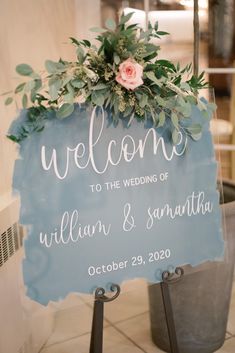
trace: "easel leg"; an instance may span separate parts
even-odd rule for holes
[[[176,331],[173,313],[172,304],[170,296],[169,285],[176,282],[177,281],[183,276],[184,272],[182,268],[176,268],[175,272],[178,277],[179,278],[174,278],[172,274],[167,271],[163,273],[162,277],[161,290],[164,308],[167,326],[169,338],[171,353],[179,353]]]
[[[92,324],[92,328],[90,346],[90,353],[102,353],[103,349],[103,323],[104,303],[101,301],[96,299],[94,303],[93,317]]]
[[[109,298],[110,297],[105,296],[105,290],[102,288],[97,288],[95,292],[95,297],[93,314],[92,327],[90,346],[90,348],[89,353],[102,353],[103,351],[103,331],[104,309],[104,303],[106,302],[110,302],[114,300],[119,296],[120,292],[120,288],[118,285],[112,284],[111,288],[109,289],[113,292],[117,291],[116,292],[113,297]]]

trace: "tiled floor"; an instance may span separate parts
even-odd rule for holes
[[[122,295],[113,302],[105,304],[104,343],[104,353],[139,353],[143,352],[148,353],[158,353],[163,352],[152,343],[150,335],[150,330],[148,300],[146,282],[139,280],[128,283],[122,287]],[[78,297],[76,294],[68,296],[66,300],[56,307],[54,331],[43,348],[39,353],[89,353],[90,332],[92,313],[92,302],[90,297]],[[234,284],[225,344],[217,353],[235,353],[235,282]]]

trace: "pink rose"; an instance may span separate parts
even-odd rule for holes
[[[139,64],[133,60],[129,58],[119,65],[119,71],[116,77],[116,81],[120,84],[127,89],[129,89],[133,90],[139,86],[143,84],[142,75],[143,77],[143,67]]]

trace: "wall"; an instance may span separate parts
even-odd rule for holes
[[[15,65],[24,62],[28,63],[36,70],[42,70],[46,59],[58,60],[61,56],[67,60],[75,60],[74,48],[69,42],[69,37],[87,37],[87,28],[101,24],[99,14],[100,0],[0,0],[0,66],[1,70],[0,79],[0,94],[15,88],[22,79],[15,72]],[[0,352],[9,353],[18,352],[21,345],[25,347],[25,352],[30,353],[36,352],[51,332],[53,321],[53,316],[50,308],[44,308],[24,297],[23,283],[21,277],[21,269],[22,253],[17,252],[6,265],[0,268],[0,285],[2,297],[2,304],[1,311],[3,320],[0,324]],[[6,138],[8,128],[17,113],[15,105],[4,107],[4,97],[0,97],[0,220],[0,234],[18,220],[18,209],[13,220],[11,202],[11,184],[14,161],[17,156],[17,145]],[[43,322],[47,322],[39,332],[38,329]],[[24,313],[25,323],[22,319]],[[21,303],[20,294],[23,298]]]
[[[30,64],[36,70],[42,69],[45,59],[57,60],[61,57],[68,60],[75,59],[73,46],[69,44],[69,37],[87,37],[88,28],[95,26],[100,25],[100,0],[40,0],[36,1],[32,0],[1,0],[0,5],[0,66],[1,70],[0,81],[0,93],[14,89],[21,80],[19,76],[15,73],[15,65],[25,62]],[[3,103],[4,100],[0,96],[0,202],[1,196],[5,193],[10,192],[13,166],[14,160],[16,156],[16,145],[14,144],[5,137],[8,128],[17,113],[15,106],[5,107]]]

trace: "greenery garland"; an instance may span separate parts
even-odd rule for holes
[[[147,30],[143,30],[136,24],[128,24],[133,13],[125,15],[123,13],[118,24],[110,19],[106,21],[106,28],[94,28],[90,30],[98,33],[96,40],[101,43],[98,48],[87,40],[78,40],[74,38],[70,38],[76,49],[77,59],[74,63],[60,59],[57,63],[48,59],[45,63],[45,71],[39,74],[34,71],[29,64],[21,64],[16,67],[17,73],[28,78],[25,82],[20,83],[13,92],[7,92],[8,98],[4,101],[7,106],[15,100],[17,95],[21,95],[22,107],[27,110],[26,120],[23,124],[17,136],[13,135],[7,136],[12,140],[19,143],[33,132],[41,132],[44,128],[48,113],[54,111],[57,118],[62,119],[66,118],[72,114],[76,103],[83,103],[101,106],[111,110],[114,121],[120,118],[144,120],[151,116],[154,126],[163,127],[168,119],[172,125],[172,139],[174,144],[178,142],[179,130],[197,140],[201,137],[202,125],[189,123],[185,126],[184,121],[191,116],[191,110],[193,105],[197,106],[206,117],[209,111],[215,108],[213,104],[202,101],[198,98],[198,90],[207,86],[202,72],[199,76],[191,75],[191,64],[182,69],[168,60],[158,60],[158,52],[160,47],[154,44],[154,39],[169,34],[158,30],[158,22],[153,27],[150,22]],[[187,81],[182,78],[185,74],[189,75]]]

